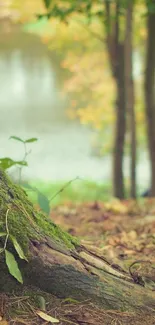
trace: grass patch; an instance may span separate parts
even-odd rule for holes
[[[112,196],[112,187],[110,183],[99,184],[92,181],[86,180],[81,180],[77,179],[65,188],[64,187],[66,183],[65,181],[57,182],[46,183],[41,181],[33,181],[29,183],[32,187],[35,187],[49,199],[51,199],[56,193],[58,193],[53,200],[51,200],[51,206],[57,206],[57,205],[65,203],[66,201],[70,201],[78,203],[97,200],[105,201],[109,200]],[[37,202],[37,196],[35,192],[28,190],[26,190],[30,198],[33,202]],[[62,190],[59,194],[58,192],[61,190],[62,188]]]
[[[93,181],[76,179],[70,182],[71,181],[47,182],[37,180],[35,181],[31,181],[27,184],[38,190],[50,200],[50,206],[57,206],[61,204],[65,204],[65,203],[70,201],[74,203],[81,203],[95,201],[101,201],[106,202],[110,200],[113,196],[113,191],[111,182],[98,183]],[[28,189],[24,188],[26,191],[30,199],[33,203],[37,203],[38,201],[37,197],[37,193]],[[128,198],[130,197],[130,187],[128,183],[126,185],[126,193],[125,197]],[[143,192],[143,188],[137,188],[137,194],[139,198]]]

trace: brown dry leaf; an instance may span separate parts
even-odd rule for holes
[[[131,230],[128,234],[130,240],[134,240],[133,241],[137,239],[137,232],[135,230]]]
[[[46,321],[50,322],[51,323],[59,323],[59,320],[55,318],[54,318],[47,314],[41,311],[37,311],[36,314],[41,318]]]

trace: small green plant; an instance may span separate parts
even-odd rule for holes
[[[28,151],[27,148],[27,144],[30,143],[34,142],[38,140],[37,138],[31,138],[24,140],[16,136],[10,136],[9,140],[10,139],[13,139],[22,143],[23,143],[24,149],[24,155],[22,160],[21,161],[17,161],[12,159],[9,157],[0,158],[0,167],[4,170],[6,170],[14,166],[19,166],[19,183],[21,183],[21,178],[22,168],[26,166],[28,166],[28,164],[26,160],[27,156],[31,153],[31,150]]]
[[[10,136],[10,138],[8,138],[22,143],[24,148],[24,155],[22,160],[21,161],[17,161],[7,157],[3,158],[0,158],[0,167],[6,170],[12,167],[13,166],[19,166],[19,184],[23,186],[26,190],[33,192],[37,194],[37,201],[40,208],[48,215],[50,214],[50,203],[55,197],[66,189],[73,182],[78,179],[81,179],[78,177],[74,178],[76,179],[71,180],[65,184],[64,185],[63,187],[56,191],[56,192],[50,199],[39,190],[37,188],[26,183],[22,183],[22,171],[23,167],[28,166],[27,159],[28,156],[31,152],[32,151],[27,149],[27,144],[35,142],[39,139],[35,138],[31,138],[24,140],[22,138],[15,136]]]
[[[18,266],[18,264],[13,254],[9,251],[6,249],[9,238],[10,239],[20,259],[24,259],[24,260],[28,261],[20,245],[17,241],[15,237],[10,234],[8,224],[8,220],[9,208],[6,213],[6,221],[5,219],[6,232],[0,232],[0,237],[5,237],[4,244],[3,248],[0,248],[0,254],[4,253],[5,254],[5,258],[6,264],[8,268],[9,272],[18,282],[23,283],[23,280],[21,272]]]
[[[20,166],[24,167],[22,166],[27,166],[27,162],[23,161],[16,161],[8,157],[4,157],[6,158],[0,158],[0,167],[5,170],[10,169],[8,168],[12,168],[11,167],[16,165]]]
[[[38,139],[36,138],[31,138],[24,140],[16,136],[12,136],[8,139],[12,139],[18,141],[22,143],[24,148],[24,155],[22,161],[25,164],[18,164],[20,165],[19,170],[19,183],[21,183],[22,168],[25,166],[28,166],[28,164],[26,160],[28,156],[31,152],[31,150],[28,151],[27,146],[28,143],[32,143],[38,141]]]
[[[28,156],[31,152],[31,150],[28,150],[27,145],[27,144],[32,143],[38,141],[38,139],[36,138],[29,138],[25,140],[22,139],[22,138],[15,136],[10,136],[10,138],[8,138],[22,143],[24,148],[24,155],[22,160],[21,161],[17,161],[10,158],[11,157],[0,158],[0,167],[5,170],[9,169],[10,168],[13,166],[19,166],[19,184],[21,184],[22,178],[22,171],[23,167],[28,166],[27,159]],[[50,203],[49,199],[36,188],[29,186],[31,185],[25,184],[24,183],[23,187],[36,192],[38,197],[38,203],[40,207],[43,211],[49,215],[50,211]]]

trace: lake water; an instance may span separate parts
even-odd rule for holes
[[[17,160],[23,159],[24,153],[22,144],[13,140],[8,140],[12,134],[25,139],[32,137],[37,137],[39,141],[28,146],[32,151],[28,158],[29,167],[23,169],[23,177],[29,179],[38,179],[47,181],[66,180],[71,179],[77,176],[103,182],[111,179],[111,174],[112,167],[111,158],[97,158],[92,155],[91,140],[93,136],[93,132],[85,127],[76,122],[71,121],[66,117],[65,110],[67,104],[66,99],[62,98],[59,86],[61,72],[59,67],[52,58],[45,46],[43,46],[37,37],[20,33],[13,34],[0,34],[0,111],[1,115],[0,120],[0,157],[10,157]],[[138,182],[143,185],[148,184],[149,180],[149,170],[147,157],[143,157],[142,163],[140,162],[138,166]],[[126,176],[128,173],[128,160],[126,160],[125,166]],[[16,176],[16,170],[12,173]]]

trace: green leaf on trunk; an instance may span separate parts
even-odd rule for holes
[[[38,191],[38,203],[40,207],[45,213],[49,215],[50,211],[50,206],[49,199],[43,194]]]
[[[18,265],[15,259],[14,255],[7,250],[5,248],[5,256],[6,262],[9,272],[13,277],[17,279],[17,281],[23,284],[23,281],[21,272],[18,267]]]
[[[0,237],[6,236],[7,235],[6,232],[0,232]]]
[[[25,260],[28,261],[21,247],[14,236],[10,235],[10,239],[12,240],[14,247],[18,254],[20,258]]]

